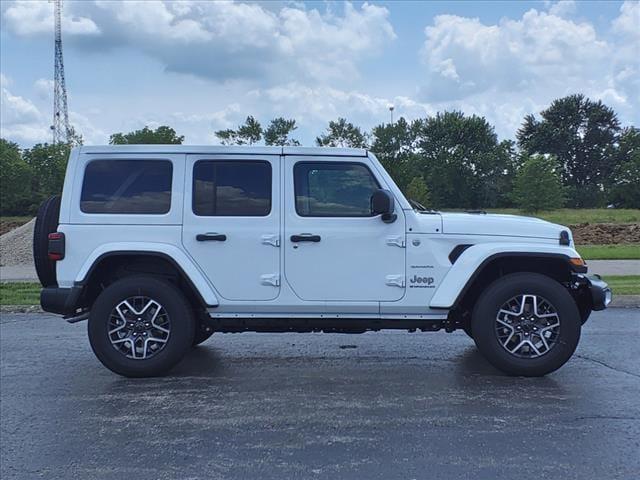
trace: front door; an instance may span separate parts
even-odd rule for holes
[[[380,216],[371,215],[370,197],[375,190],[386,187],[377,180],[366,158],[323,157],[317,161],[308,157],[286,157],[285,188],[286,209],[283,242],[285,257],[285,274],[288,283],[299,298],[310,301],[391,302],[401,299],[405,291],[405,219],[401,209],[396,207],[397,219],[392,223],[384,223]]]
[[[278,296],[280,288],[280,156],[266,155],[229,156],[219,155],[187,155],[187,164],[182,241],[184,246],[221,296],[229,300],[271,300]]]

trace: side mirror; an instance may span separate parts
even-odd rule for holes
[[[371,197],[371,211],[373,215],[381,215],[381,219],[386,223],[392,223],[397,219],[397,215],[394,212],[394,197],[388,190],[380,189],[374,192]]]

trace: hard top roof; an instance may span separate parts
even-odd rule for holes
[[[81,154],[126,154],[130,153],[159,154],[213,154],[246,155],[250,154],[265,155],[320,156],[339,156],[362,157],[367,156],[367,150],[354,148],[312,147],[266,146],[231,146],[209,145],[175,145],[154,144],[150,145],[84,145],[79,148]]]

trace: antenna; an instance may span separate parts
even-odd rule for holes
[[[70,127],[68,115],[67,96],[64,69],[62,44],[61,23],[62,0],[53,0],[54,6],[54,36],[55,40],[54,67],[54,90],[53,123],[51,127],[53,135],[53,144],[70,143],[72,131]]]

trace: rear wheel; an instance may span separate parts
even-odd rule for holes
[[[94,304],[89,319],[88,330],[91,347],[98,358],[107,368],[121,375],[131,377],[148,377],[164,374],[180,361],[193,343],[195,331],[195,324],[191,307],[180,290],[166,281],[151,276],[132,276],[117,281],[108,287],[99,295]]]
[[[59,223],[60,203],[60,196],[56,195],[49,198],[42,203],[38,210],[34,227],[33,246],[33,256],[37,275],[40,282],[43,287],[49,287],[57,285],[55,262],[48,259],[48,235],[56,231]]]
[[[553,279],[536,273],[516,273],[501,278],[490,285],[477,302],[473,312],[471,325],[474,341],[487,360],[497,368],[512,375],[533,376],[541,376],[554,371],[563,365],[574,353],[580,337],[581,321],[579,312],[574,300],[566,289]]]

